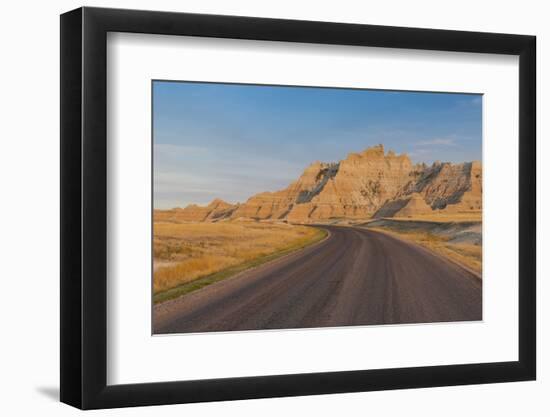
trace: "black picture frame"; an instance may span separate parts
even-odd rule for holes
[[[532,36],[274,19],[97,8],[84,7],[61,15],[61,310],[61,401],[82,409],[104,408],[291,396],[533,380],[536,376],[536,229],[536,38]],[[328,44],[517,55],[519,60],[519,361],[437,366],[232,378],[107,386],[107,180],[106,41],[108,32],[122,32]]]

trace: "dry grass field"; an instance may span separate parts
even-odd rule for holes
[[[391,217],[395,220],[410,221],[421,221],[444,222],[451,222],[474,221],[482,221],[482,211],[458,212],[457,213],[447,212],[439,213],[438,211],[434,211],[434,213],[428,214],[418,214],[412,217]]]
[[[285,223],[268,223],[249,221],[240,221],[209,223],[175,223],[162,220],[155,216],[153,245],[154,249],[154,273],[153,286],[155,302],[166,300],[201,287],[308,245],[322,239],[327,233],[311,227],[290,225]],[[184,285],[200,281],[201,282],[193,286]]]
[[[450,237],[443,236],[439,236],[429,232],[405,230],[397,230],[393,228],[383,227],[372,227],[373,230],[377,230],[396,235],[396,236],[413,242],[433,251],[438,254],[450,259],[480,274],[482,271],[482,246],[468,243],[450,243]]]

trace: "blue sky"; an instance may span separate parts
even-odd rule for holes
[[[386,149],[408,154],[414,162],[431,163],[436,160],[455,162],[481,160],[482,120],[482,95],[294,87],[154,81],[153,88],[154,198],[155,208],[182,207],[191,203],[206,204],[214,198],[221,198],[229,202],[242,202],[255,193],[282,189],[299,176],[305,167],[314,161],[337,162],[351,152],[358,152],[370,146],[382,143]]]

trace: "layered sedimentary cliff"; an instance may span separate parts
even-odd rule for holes
[[[232,218],[282,219],[289,215],[294,206],[302,205],[310,201],[323,190],[338,171],[338,164],[315,162],[307,167],[298,180],[290,184],[286,189],[275,192],[266,192],[255,195],[250,198],[243,204],[232,214]]]
[[[337,163],[315,162],[308,166],[300,177],[283,190],[256,194],[240,205],[232,205],[217,199],[205,207],[191,205],[179,211],[178,218],[190,221],[216,221],[228,218],[287,220],[291,222],[304,223],[337,218],[364,219],[374,217],[404,217],[433,212],[451,212],[480,211],[482,206],[482,168],[479,162],[455,164],[437,162],[430,166],[423,164],[413,165],[407,155],[397,155],[391,151],[385,153],[383,146],[378,145],[357,153],[351,153],[343,160]]]
[[[387,200],[395,195],[409,179],[409,174],[412,168],[411,160],[405,155],[395,155],[392,151],[385,155],[383,146],[379,145],[368,149],[360,153],[350,153],[345,160],[339,163],[337,172],[333,176],[319,192],[308,201],[295,205],[290,212],[288,217],[289,221],[301,221],[334,218],[364,218],[369,217]]]
[[[416,214],[425,214],[431,211],[444,212],[459,212],[478,211],[482,209],[482,169],[479,161],[456,164],[436,162],[431,166],[420,165],[412,174],[413,179],[404,186],[392,199],[388,201],[375,213],[374,217],[410,216]],[[409,208],[404,211],[399,210],[394,211],[399,202],[409,202]],[[411,211],[411,199],[416,200],[415,204],[417,209]],[[427,204],[425,206],[418,203],[420,198]]]

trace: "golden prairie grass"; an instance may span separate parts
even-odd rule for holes
[[[153,218],[154,222],[180,222],[184,223],[186,216],[184,215],[184,211],[180,208],[172,208],[174,209],[162,210],[155,209],[153,212]]]
[[[409,231],[392,229],[384,227],[373,227],[369,229],[382,231],[396,236],[420,245],[436,253],[452,260],[472,270],[481,274],[482,268],[482,249],[481,245],[477,245],[465,243],[450,243],[448,238],[423,231]]]
[[[153,282],[153,291],[157,294],[211,275],[232,269],[236,272],[255,265],[258,259],[270,258],[274,255],[283,254],[290,250],[297,249],[322,238],[324,234],[319,230],[311,227],[290,225],[282,223],[238,222],[198,223],[174,223],[158,221],[154,223],[154,233],[153,244],[155,267]]]
[[[406,221],[420,221],[443,222],[457,222],[482,221],[482,211],[456,212],[457,213],[448,212],[438,213],[436,210],[432,213],[422,214],[418,214],[413,216],[407,217],[392,217],[391,220]]]

